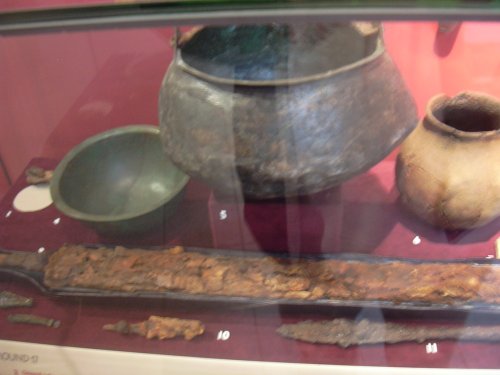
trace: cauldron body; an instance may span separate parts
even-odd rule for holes
[[[394,149],[416,125],[417,121],[414,105],[395,66],[383,48],[379,27],[367,24],[337,24],[320,27],[298,26],[294,27],[254,26],[227,28],[205,28],[195,33],[180,45],[162,83],[159,101],[161,135],[167,154],[180,168],[193,177],[201,179],[221,193],[232,194],[242,191],[246,197],[262,199],[314,193],[336,185],[372,167]],[[263,33],[263,41],[249,41],[249,35],[254,36]],[[233,32],[237,37],[228,38]]]

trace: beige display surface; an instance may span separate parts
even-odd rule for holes
[[[435,375],[490,374],[499,374],[500,370],[453,369],[383,367],[355,366],[321,365],[212,359],[124,352],[78,348],[0,340],[0,375],[108,375],[112,374],[129,375],[145,374],[150,375],[193,375],[197,374],[216,375],[249,375],[253,374],[266,375],[276,375],[280,374],[295,375],[356,375],[360,374],[387,375],[418,375],[431,374]]]

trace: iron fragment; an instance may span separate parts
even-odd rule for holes
[[[199,335],[203,334],[205,329],[204,325],[198,320],[181,319],[175,318],[154,316],[150,316],[148,320],[136,323],[129,323],[123,320],[113,324],[107,324],[103,326],[103,330],[112,331],[124,334],[133,334],[143,336],[149,339],[156,338],[160,340],[169,339],[179,336],[183,336],[185,340],[190,340]]]
[[[29,314],[12,314],[7,317],[7,320],[12,323],[24,323],[29,324],[40,325],[48,327],[57,328],[60,326],[60,321],[55,319]]]
[[[26,182],[31,185],[35,185],[47,183],[50,183],[51,180],[53,175],[53,171],[51,170],[46,170],[40,167],[33,166],[28,168],[25,172],[26,178]]]
[[[384,322],[376,322],[365,319],[358,321],[347,319],[335,319],[330,321],[305,321],[294,324],[284,324],[277,329],[278,333],[285,337],[312,343],[333,344],[346,348],[350,346],[357,345],[408,342],[416,342],[421,343],[431,339],[436,340],[451,340],[486,341],[491,342],[500,341],[500,325],[463,326],[459,327],[432,325],[415,325]]]
[[[33,298],[24,297],[8,291],[0,291],[0,308],[23,307],[31,307],[33,304]]]

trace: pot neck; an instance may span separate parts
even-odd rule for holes
[[[449,97],[443,94],[438,95],[434,97],[429,101],[423,121],[423,125],[429,130],[465,141],[470,141],[500,138],[500,102],[494,97],[483,93],[467,92],[463,92],[454,97]]]

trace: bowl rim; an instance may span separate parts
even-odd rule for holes
[[[165,156],[171,163],[183,176],[171,191],[165,198],[153,205],[147,206],[143,210],[133,213],[114,215],[91,214],[80,211],[67,204],[60,191],[60,184],[61,178],[67,166],[82,150],[103,140],[119,135],[134,133],[143,134],[151,134],[160,136],[160,131],[157,126],[145,124],[138,124],[119,127],[99,133],[86,139],[71,149],[62,159],[55,169],[50,185],[50,191],[54,204],[58,210],[69,217],[79,220],[93,222],[116,222],[140,217],[150,213],[169,202],[183,190],[189,180],[189,176],[182,171],[165,155]]]

